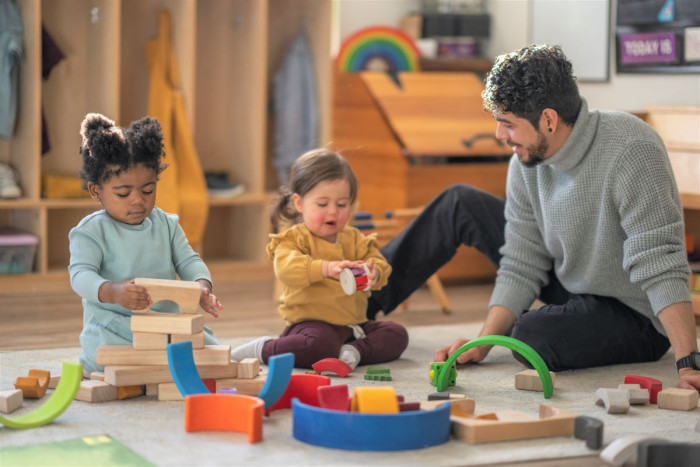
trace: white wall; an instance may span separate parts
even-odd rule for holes
[[[648,105],[691,105],[700,106],[700,75],[696,74],[675,75],[657,74],[615,74],[615,51],[614,30],[616,6],[616,0],[611,0],[610,65],[610,78],[608,82],[580,82],[579,87],[582,95],[588,100],[589,106],[593,108],[625,110],[635,112],[644,111]],[[491,16],[491,37],[485,49],[485,54],[492,58],[500,54],[512,51],[529,44],[530,32],[530,0],[487,0],[488,9]],[[380,24],[392,26],[398,26],[400,18],[405,14],[420,10],[421,0],[338,0],[338,32],[340,41],[355,31],[367,26]]]

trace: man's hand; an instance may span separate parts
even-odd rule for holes
[[[466,351],[459,355],[456,360],[456,364],[473,363],[477,363],[481,361],[486,357],[492,346],[477,346]],[[444,348],[436,350],[434,354],[434,361],[439,362],[446,361],[448,357],[469,341],[464,339],[457,339]]]
[[[106,282],[101,285],[98,294],[99,300],[104,303],[115,303],[131,310],[141,310],[150,307],[152,301],[145,287],[140,285],[136,285],[133,279],[120,282]]]
[[[679,381],[677,385],[678,388],[689,389],[694,389],[700,392],[700,371],[689,368],[682,368],[679,372]]]

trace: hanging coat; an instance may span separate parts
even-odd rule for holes
[[[10,0],[0,0],[0,139],[10,139],[13,134],[17,115],[19,83],[19,68],[22,61],[23,49],[23,29],[20,12],[16,4]]]
[[[301,29],[291,43],[284,58],[282,65],[274,77],[274,104],[276,115],[276,147],[274,163],[277,169],[279,184],[287,184],[289,169],[294,161],[306,151],[317,148],[319,141],[319,112],[317,106],[315,75],[311,53],[305,33]]]
[[[156,205],[167,212],[178,214],[180,218],[180,223],[190,243],[196,250],[200,249],[208,214],[208,201],[205,177],[194,143],[191,130],[184,107],[184,97],[179,89],[179,77],[173,49],[171,43],[171,20],[169,12],[161,11],[159,15],[158,37],[145,45],[149,71],[150,89],[147,115],[160,121],[164,139],[165,163],[170,165],[160,176],[157,192]]]

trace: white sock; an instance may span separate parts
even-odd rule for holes
[[[259,338],[237,347],[231,351],[231,357],[233,360],[238,362],[246,358],[257,358],[262,364],[262,349],[265,342],[266,342],[275,338],[267,335]]]
[[[340,354],[338,358],[346,363],[354,370],[358,365],[360,361],[361,357],[359,352],[356,347],[348,344],[344,344],[340,350]]]

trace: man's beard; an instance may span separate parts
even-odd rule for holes
[[[529,167],[535,167],[546,159],[545,155],[549,149],[549,145],[544,136],[541,132],[538,132],[538,138],[536,144],[531,146],[526,147],[528,158],[527,160],[523,160],[520,156],[519,160],[524,166]]]

